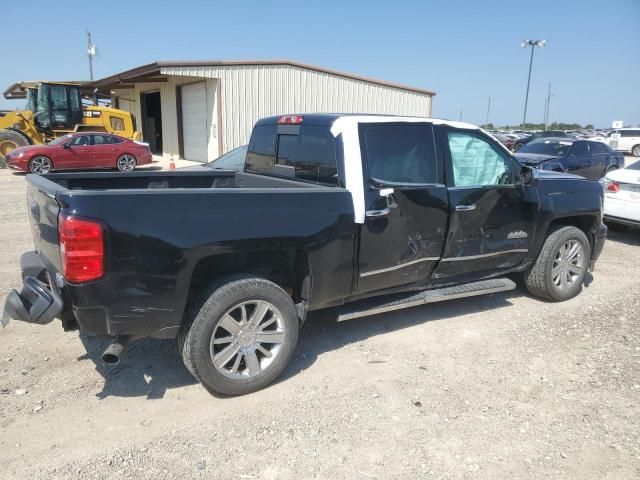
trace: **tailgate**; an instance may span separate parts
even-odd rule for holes
[[[60,206],[56,199],[56,193],[60,190],[64,190],[57,184],[37,175],[27,175],[28,184],[27,193],[27,209],[33,238],[36,251],[40,253],[41,258],[46,265],[60,272],[61,266],[58,235],[58,214],[60,210]]]

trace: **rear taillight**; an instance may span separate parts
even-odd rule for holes
[[[62,268],[65,279],[69,282],[76,283],[98,279],[104,275],[104,254],[103,227],[97,222],[66,215],[60,214],[58,220],[58,228]]]
[[[608,193],[609,192],[613,193],[617,193],[620,191],[620,187],[619,184],[613,181],[610,181],[607,185],[606,189]]]

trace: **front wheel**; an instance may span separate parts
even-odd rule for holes
[[[640,157],[640,143],[639,145],[635,145],[632,149],[632,154],[636,157]]]
[[[276,379],[285,368],[294,351],[298,336],[299,321],[295,307],[289,295],[277,285],[265,279],[253,277],[234,278],[213,290],[190,323],[184,325],[179,340],[184,362],[190,372],[210,391],[228,395],[239,395],[254,392],[266,386]]]
[[[40,175],[46,174],[50,173],[53,167],[51,160],[49,158],[42,156],[35,156],[29,163],[29,168],[30,172]]]
[[[117,163],[117,167],[120,171],[125,172],[129,172],[134,171],[137,163],[136,159],[133,155],[129,154],[123,154],[118,158]]]
[[[548,236],[538,257],[532,268],[525,273],[524,277],[527,288],[531,294],[552,301],[563,301],[573,298],[581,291],[583,282],[588,269],[590,258],[590,245],[586,236],[580,229],[570,226],[557,228]]]

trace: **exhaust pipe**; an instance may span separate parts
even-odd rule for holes
[[[126,349],[131,337],[127,336],[115,336],[112,340],[108,347],[107,347],[102,355],[102,361],[106,364],[110,365],[114,365],[118,364]]]

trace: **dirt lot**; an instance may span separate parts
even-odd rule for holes
[[[640,231],[612,231],[594,275],[578,298],[562,304],[543,303],[521,291],[431,305],[334,325],[330,314],[313,315],[305,327],[293,362],[277,385],[241,398],[214,398],[198,385],[181,364],[174,341],[148,340],[134,343],[122,365],[104,368],[98,361],[104,342],[63,332],[58,322],[42,327],[13,322],[0,333],[0,473],[3,479],[118,479],[122,478],[291,479],[481,478],[638,479],[640,468]],[[24,177],[0,169],[0,300],[19,283],[18,255],[33,247],[25,216]]]

